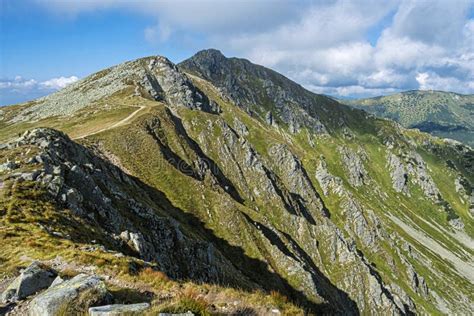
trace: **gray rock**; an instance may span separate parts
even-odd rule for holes
[[[292,153],[287,145],[276,144],[270,147],[268,153],[275,165],[274,169],[280,177],[293,196],[299,196],[303,199],[299,202],[304,206],[300,209],[296,208],[298,213],[308,218],[309,214],[303,215],[308,211],[315,215],[320,214],[323,216],[328,216],[325,213],[323,204],[308,175],[303,165],[296,155]]]
[[[327,196],[331,190],[336,194],[341,195],[343,191],[346,191],[343,187],[343,183],[341,178],[333,176],[327,169],[327,164],[324,158],[321,155],[319,164],[316,171],[315,175],[323,191],[323,194]]]
[[[275,124],[272,113],[270,110],[265,116],[265,120],[268,125],[273,126]]]
[[[457,193],[458,193],[464,194],[465,192],[463,184],[462,186],[463,180],[459,175],[455,180],[455,189]]]
[[[96,276],[91,276],[84,274],[80,274],[69,280],[50,288],[37,296],[31,301],[29,311],[30,316],[50,316],[57,315],[61,313],[70,314],[80,313],[87,310],[91,305],[99,303],[107,299],[108,293],[105,284]]]
[[[195,314],[189,311],[185,313],[159,313],[158,316],[194,316]]]
[[[152,93],[155,93],[154,98],[157,99],[156,95],[161,94],[168,104],[172,106],[183,106],[192,109],[196,109],[214,113],[220,112],[218,105],[214,102],[210,101],[205,94],[194,86],[184,73],[183,73],[171,62],[166,58],[158,55],[155,59],[151,60],[148,67],[151,73],[146,75],[152,87]],[[149,78],[152,73],[153,77]]]
[[[118,304],[95,307],[89,308],[89,316],[111,316],[128,315],[126,316],[135,315],[140,315],[151,307],[149,303],[139,303],[137,304]]]
[[[298,85],[284,77],[272,71],[253,64],[246,60],[235,58],[226,58],[220,51],[212,50],[201,51],[191,58],[179,64],[179,68],[208,80],[221,90],[223,94],[237,105],[249,112],[260,113],[263,104],[267,112],[271,110],[271,119],[267,113],[264,118],[269,125],[273,125],[276,119],[288,125],[291,132],[296,134],[303,126],[319,134],[328,133],[319,117],[322,112],[328,110],[323,104],[335,102],[326,97],[316,97]],[[257,85],[260,89],[255,89]]]
[[[462,230],[464,229],[464,225],[463,221],[460,218],[450,219],[449,223],[452,227],[458,230]]]
[[[390,171],[390,173],[392,180],[392,184],[395,191],[403,193],[409,196],[408,179],[408,175],[404,165],[400,158],[392,153],[388,153],[387,160],[388,167]]]
[[[234,118],[234,128],[239,135],[242,136],[247,136],[249,133],[247,126],[237,118]]]
[[[408,262],[404,260],[404,261],[407,266],[407,274],[410,281],[411,286],[414,291],[425,297],[428,297],[429,293],[428,287],[423,277],[418,275],[413,266]]]
[[[17,168],[18,168],[18,166],[15,162],[9,161],[6,162],[0,165],[0,172],[9,171],[13,170]]]
[[[413,151],[408,154],[408,160],[407,169],[409,174],[412,175],[413,182],[419,185],[424,193],[426,197],[427,197],[435,201],[437,201],[441,199],[440,193],[437,187],[429,173],[426,164],[420,155],[417,152]]]
[[[348,181],[352,186],[357,187],[368,183],[369,178],[366,170],[362,161],[368,158],[363,154],[358,154],[353,151],[349,148],[345,147],[339,147],[338,150],[341,156],[342,161],[345,168],[348,174]]]
[[[0,297],[0,303],[14,302],[25,298],[37,292],[50,286],[56,276],[56,272],[50,269],[41,266],[39,262],[34,262],[22,272],[7,288]]]
[[[54,280],[50,286],[51,287],[53,287],[60,284],[64,282],[64,278],[63,280],[60,276],[57,276]]]

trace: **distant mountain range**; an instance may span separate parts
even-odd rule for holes
[[[376,116],[395,120],[405,127],[410,128],[417,128],[422,131],[427,132],[439,137],[455,139],[474,147],[474,95],[464,95],[450,92],[414,90],[386,96],[353,100],[339,100],[339,101],[354,107],[365,110],[376,115]]]

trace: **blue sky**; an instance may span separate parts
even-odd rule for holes
[[[243,57],[281,72],[311,90],[340,97],[374,96],[412,89],[428,89],[447,90],[462,93],[474,93],[474,1],[463,0],[419,1],[386,0],[347,1],[245,0],[158,1],[146,0],[0,0],[0,105],[21,102],[48,94],[92,73],[124,61],[150,55],[164,55],[177,63],[200,50],[211,47],[219,49],[228,56]]]

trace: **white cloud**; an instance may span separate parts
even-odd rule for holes
[[[451,77],[442,77],[432,72],[425,72],[423,73],[417,73],[416,79],[419,84],[419,88],[422,90],[439,90],[456,91],[462,93],[472,93],[474,86],[474,80],[462,82],[459,79]]]
[[[400,89],[392,88],[367,88],[363,86],[357,85],[351,85],[338,87],[310,85],[305,87],[317,93],[337,96],[342,97],[369,97],[390,94],[396,93],[401,91]]]
[[[38,81],[34,79],[26,79],[20,76],[17,76],[13,79],[0,79],[0,105],[10,104],[22,102],[43,96],[65,87],[77,81],[78,77],[74,76],[53,78],[45,81]]]
[[[72,2],[63,0],[32,0],[60,14],[74,16],[95,10],[122,9],[156,18],[156,23],[144,29],[144,36],[147,41],[156,45],[168,41],[185,45],[185,38],[204,38],[199,47],[213,46],[233,55],[247,58],[255,62],[275,69],[317,92],[368,94],[393,90],[421,88],[425,86],[473,94],[474,68],[474,19],[468,17],[474,2],[467,0],[436,0],[428,1],[406,0],[355,0],[303,1],[296,3],[291,0],[236,1],[232,0],[165,0],[161,1],[147,0],[89,0]],[[420,74],[429,74],[424,83],[420,83]]]
[[[0,80],[0,90],[23,91],[34,89],[54,90],[58,90],[63,88],[79,80],[79,78],[75,76],[65,77],[63,76],[39,82],[34,79],[26,79],[21,76],[17,76],[12,80]]]
[[[462,40],[462,32],[466,17],[470,6],[472,6],[472,1],[466,0],[434,0],[426,1],[404,0],[400,5],[394,17],[393,25],[391,27],[391,31],[395,36],[404,37],[408,37],[413,40],[429,44],[433,44],[451,46],[457,46]]]
[[[79,80],[79,78],[75,76],[68,77],[64,77],[62,76],[60,77],[51,79],[46,81],[40,82],[39,86],[43,88],[55,90],[58,90],[63,88],[70,84],[71,84]]]
[[[291,0],[271,0],[249,1],[242,0],[238,1],[232,0],[142,0],[138,1],[130,0],[84,0],[78,1],[56,0],[31,0],[36,3],[59,15],[67,15],[71,17],[75,17],[81,14],[99,10],[120,9],[156,17],[159,22],[174,29],[191,29],[195,31],[208,31],[225,33],[236,28],[251,30],[267,28],[294,18],[301,9]]]
[[[13,80],[0,80],[0,90],[5,90],[7,89],[13,91],[20,91],[24,90],[31,89],[37,86],[38,82],[37,81],[33,79],[29,79],[29,80],[25,79],[20,76],[16,76]]]
[[[156,24],[156,25],[145,28],[144,33],[145,39],[150,43],[164,42],[164,41],[168,40],[172,33],[172,28],[168,25],[161,23]]]

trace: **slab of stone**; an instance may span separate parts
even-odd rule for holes
[[[141,314],[145,311],[150,308],[150,303],[138,303],[136,304],[118,304],[95,307],[89,308],[89,316],[113,316]]]
[[[91,276],[84,274],[79,274],[73,278],[48,289],[37,296],[31,302],[29,312],[30,316],[52,316],[60,314],[72,314],[86,311],[91,305],[99,303],[105,300],[109,295],[104,282],[98,276]],[[74,312],[69,310],[74,308]],[[77,305],[79,301],[81,306]]]
[[[54,280],[57,274],[51,269],[44,267],[39,262],[34,262],[24,270],[5,290],[0,297],[0,303],[17,302],[15,301],[21,300],[41,290],[49,287]]]

